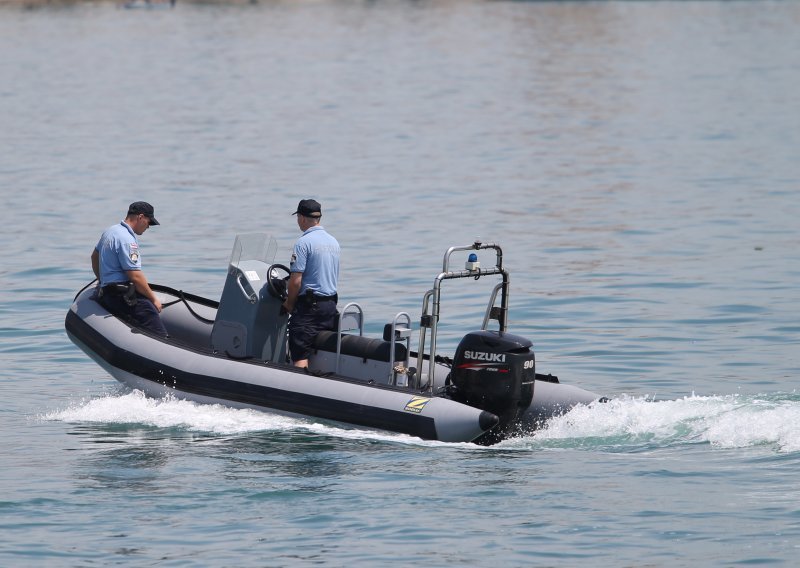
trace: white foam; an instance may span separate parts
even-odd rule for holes
[[[738,395],[708,396],[693,395],[669,401],[654,401],[648,398],[619,397],[609,402],[577,407],[563,416],[550,420],[547,425],[532,436],[537,441],[595,439],[602,445],[626,446],[646,442],[655,446],[671,446],[677,444],[704,442],[719,448],[742,448],[756,446],[771,445],[781,452],[800,451],[800,402],[795,395],[768,395],[747,397]]]
[[[405,435],[357,429],[338,428],[331,425],[318,423],[311,419],[294,418],[276,414],[248,409],[236,409],[221,405],[207,405],[174,398],[155,399],[147,397],[139,390],[122,394],[110,394],[73,403],[68,408],[47,413],[41,419],[77,423],[131,424],[164,428],[179,428],[184,430],[226,435],[265,431],[302,431],[348,439],[373,439],[404,443],[420,443],[419,439]]]
[[[524,438],[504,442],[499,446],[508,449],[538,446],[612,448],[616,451],[634,450],[644,444],[657,448],[692,443],[707,443],[716,448],[741,448],[772,445],[779,452],[800,451],[800,398],[796,395],[779,394],[747,397],[738,395],[700,396],[693,395],[676,400],[655,401],[648,397],[619,396],[609,402],[577,407],[565,415],[550,420],[545,427]],[[121,394],[112,394],[81,401],[66,408],[46,414],[42,419],[75,423],[133,424],[164,428],[174,428],[225,435],[264,431],[302,431],[346,439],[366,439],[416,445],[440,445],[401,434],[334,426],[316,422],[312,419],[295,418],[247,409],[235,409],[220,405],[204,405],[172,398],[150,399],[138,390]]]
[[[134,424],[167,428],[171,427],[222,434],[232,434],[263,430],[271,430],[294,426],[290,418],[247,410],[239,410],[217,405],[203,405],[173,398],[158,399],[148,398],[139,390],[120,395],[108,395],[81,401],[65,409],[49,413],[43,417],[48,420],[57,420],[74,423],[101,423]]]

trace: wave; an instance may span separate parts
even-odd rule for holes
[[[59,421],[76,424],[128,425],[134,427],[153,427],[224,436],[229,436],[262,432],[271,433],[301,432],[347,439],[372,439],[416,443],[418,439],[404,435],[339,427],[317,422],[310,418],[294,417],[248,409],[237,409],[218,404],[208,405],[179,399],[171,396],[158,399],[146,397],[143,392],[120,387],[121,392],[111,393],[71,404],[66,408],[45,413],[39,417],[47,421]]]
[[[601,449],[611,451],[632,451],[674,447],[690,444],[709,444],[712,448],[729,449],[768,446],[779,452],[800,452],[800,395],[793,393],[772,393],[774,394],[700,396],[693,394],[680,399],[657,401],[647,397],[622,396],[608,402],[576,407],[565,415],[549,420],[543,428],[526,437],[509,443],[524,444],[528,447],[576,447]]]
[[[648,397],[621,396],[608,402],[576,407],[564,415],[552,419],[533,433],[503,442],[493,448],[504,449],[576,449],[621,452],[633,452],[695,444],[709,444],[712,448],[727,449],[767,446],[780,453],[800,451],[800,395],[793,393],[776,393],[763,395],[688,396],[680,399],[657,401]],[[247,409],[235,409],[220,405],[205,405],[173,398],[151,399],[139,391],[124,391],[77,402],[64,409],[53,411],[41,416],[43,420],[85,424],[90,423],[167,428],[225,436],[258,432],[300,432],[347,439],[365,439],[398,443],[453,446],[438,442],[424,442],[406,435],[335,426],[301,417],[297,418]]]

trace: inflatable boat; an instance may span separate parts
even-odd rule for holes
[[[336,329],[318,334],[307,370],[293,368],[287,356],[287,315],[282,309],[289,272],[284,265],[273,263],[278,244],[268,234],[237,235],[219,302],[159,284],[150,284],[162,301],[161,318],[170,335],[164,339],[108,313],[96,300],[96,288],[91,283],[77,294],[65,318],[66,333],[73,342],[118,381],[151,397],[170,397],[318,419],[339,424],[401,433],[428,440],[493,444],[510,437],[531,432],[546,419],[578,405],[603,400],[599,395],[575,386],[561,384],[556,377],[537,373],[532,341],[508,332],[509,275],[504,266],[501,246],[483,243],[450,247],[444,255],[442,270],[422,299],[421,316],[415,322],[407,312],[398,312],[377,338],[364,335],[365,313],[356,301],[340,306]],[[491,278],[496,279],[481,327],[465,334],[451,357],[439,353],[437,346],[443,283],[455,279]],[[491,262],[482,266],[478,255],[491,257]],[[418,338],[414,351],[410,342],[415,334]]]

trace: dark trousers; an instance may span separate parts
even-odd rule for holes
[[[153,303],[146,298],[138,294],[136,296],[136,304],[130,307],[123,296],[117,295],[104,294],[100,300],[101,305],[114,315],[127,320],[160,336],[165,337],[168,335],[167,331],[162,322],[160,316]]]
[[[297,303],[291,315],[289,322],[289,349],[292,360],[295,361],[307,359],[310,355],[315,338],[320,331],[336,329],[337,303],[332,300],[319,300],[313,303],[302,298]]]

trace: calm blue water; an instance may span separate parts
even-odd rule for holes
[[[4,215],[0,235],[0,399],[0,564],[7,566],[370,566],[423,564],[433,566],[678,566],[795,565],[800,545],[800,167],[800,32],[800,4],[793,2],[368,2],[342,1],[179,5],[173,10],[123,9],[111,3],[34,9],[0,6],[0,188]],[[341,299],[363,304],[371,333],[402,309],[417,314],[448,247],[480,239],[502,243],[512,275],[511,328],[535,341],[540,370],[613,398],[611,404],[575,410],[534,435],[487,448],[437,443],[173,400],[151,400],[124,389],[72,345],[63,332],[63,318],[75,292],[90,280],[89,254],[102,229],[121,218],[129,201],[152,201],[161,224],[141,239],[149,280],[218,298],[235,233],[269,231],[277,238],[284,262],[298,233],[290,213],[300,198],[313,196],[323,202],[326,226],[344,246]],[[441,347],[450,350],[464,331],[480,327],[488,284],[448,285]]]

